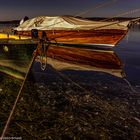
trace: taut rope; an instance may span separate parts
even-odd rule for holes
[[[21,86],[15,101],[11,111],[9,115],[8,119],[4,127],[2,134],[0,138],[0,140],[3,140],[6,133],[11,120],[16,107],[19,99],[21,95],[25,82],[29,73],[34,61],[36,56],[34,54],[33,56],[29,66],[26,74]]]
[[[86,14],[94,10],[96,10],[103,7],[111,5],[117,2],[119,0],[112,0],[110,1],[98,4],[97,6],[92,8],[80,13],[76,14],[75,17],[77,16],[81,16]]]

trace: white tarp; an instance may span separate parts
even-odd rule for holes
[[[85,19],[77,18],[69,16],[58,16],[54,17],[44,16],[40,16],[42,17],[38,17],[30,19],[22,23],[22,24],[15,28],[15,30],[20,31],[28,31],[33,29],[44,30],[82,30],[99,29],[114,29],[127,30],[127,26],[129,23],[129,21],[121,22],[116,21],[114,22],[94,21]]]

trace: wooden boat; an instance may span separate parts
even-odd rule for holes
[[[65,45],[69,44],[76,45],[90,45],[94,46],[111,47],[115,46],[125,35],[127,33],[128,27],[127,27],[129,23],[128,21],[122,22],[114,21],[116,22],[94,21],[84,19],[67,16],[57,17],[51,17],[43,16],[41,17],[37,17],[26,21],[14,29],[16,34],[20,35],[31,36],[32,34],[33,29],[37,29],[39,33],[39,37],[40,35],[41,37],[42,31],[46,32],[47,36],[51,42],[56,42],[60,45]]]

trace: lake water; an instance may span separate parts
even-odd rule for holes
[[[122,64],[122,68],[125,74],[126,74],[126,78],[132,85],[132,86],[136,87],[140,87],[140,52],[140,38],[139,40],[140,34],[140,25],[135,25],[130,28],[128,33],[123,40],[120,41],[113,49],[114,53],[118,56]],[[69,73],[70,75],[68,76],[71,76],[75,73],[75,75],[79,75],[80,78],[81,76],[82,78],[78,80],[82,81],[80,80],[83,80],[81,79],[86,77],[82,76],[83,75],[87,75],[87,80],[92,81],[91,77],[96,77],[96,75],[103,75],[104,78],[105,76],[105,80],[108,76],[111,81],[110,77],[115,78],[106,73],[94,72],[87,72],[85,71],[84,73],[79,71],[65,71],[64,73],[68,74]],[[39,73],[42,71],[36,70],[38,71],[33,71]],[[72,72],[72,75],[70,73]],[[42,73],[43,75],[43,72]]]
[[[47,66],[45,71],[41,70],[39,61],[35,61],[26,81],[11,122],[10,123],[6,136],[11,137],[21,137],[24,139],[76,139],[101,139],[110,140],[108,139],[138,140],[140,136],[139,129],[140,131],[140,54],[140,26],[132,26],[125,38],[119,42],[117,46],[113,48],[113,51],[105,52],[105,57],[113,58],[114,61],[103,61],[93,62],[93,58],[91,62],[96,66],[78,66],[74,64],[69,64],[59,61],[55,61],[51,59],[47,58]],[[29,64],[34,47],[25,45],[19,46],[0,46],[0,66],[1,64],[0,71],[2,71],[0,78],[0,121],[1,119],[0,128],[0,134],[1,134],[7,119],[20,88],[22,79],[23,80]],[[98,56],[98,57],[104,55],[100,52],[94,50],[91,54]],[[131,83],[129,84],[124,79],[122,73],[126,74],[126,79]],[[103,64],[103,68],[102,66],[98,64]]]
[[[132,84],[136,85],[140,85],[140,26],[138,25],[136,26],[132,26],[125,38],[114,48],[115,51],[121,60],[123,64],[124,70],[126,74],[127,78]]]
[[[123,40],[122,40],[118,43],[116,47],[113,48],[113,49],[120,59],[122,63],[124,72],[126,73],[126,78],[130,81],[132,85],[139,86],[140,86],[140,54],[140,25],[135,25],[130,28],[128,33]],[[12,27],[12,24],[6,24],[8,25],[0,24],[0,29],[7,27]]]

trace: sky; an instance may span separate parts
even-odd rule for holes
[[[78,15],[84,17],[112,17],[128,11],[136,9],[140,9],[140,0],[0,0],[0,21],[21,19],[25,16],[27,16],[31,18],[33,17],[47,15],[45,16],[50,16],[69,15],[74,15],[72,16]],[[136,17],[140,17],[140,10],[137,10],[137,12],[132,14],[132,13],[125,16],[131,17],[129,16]]]

